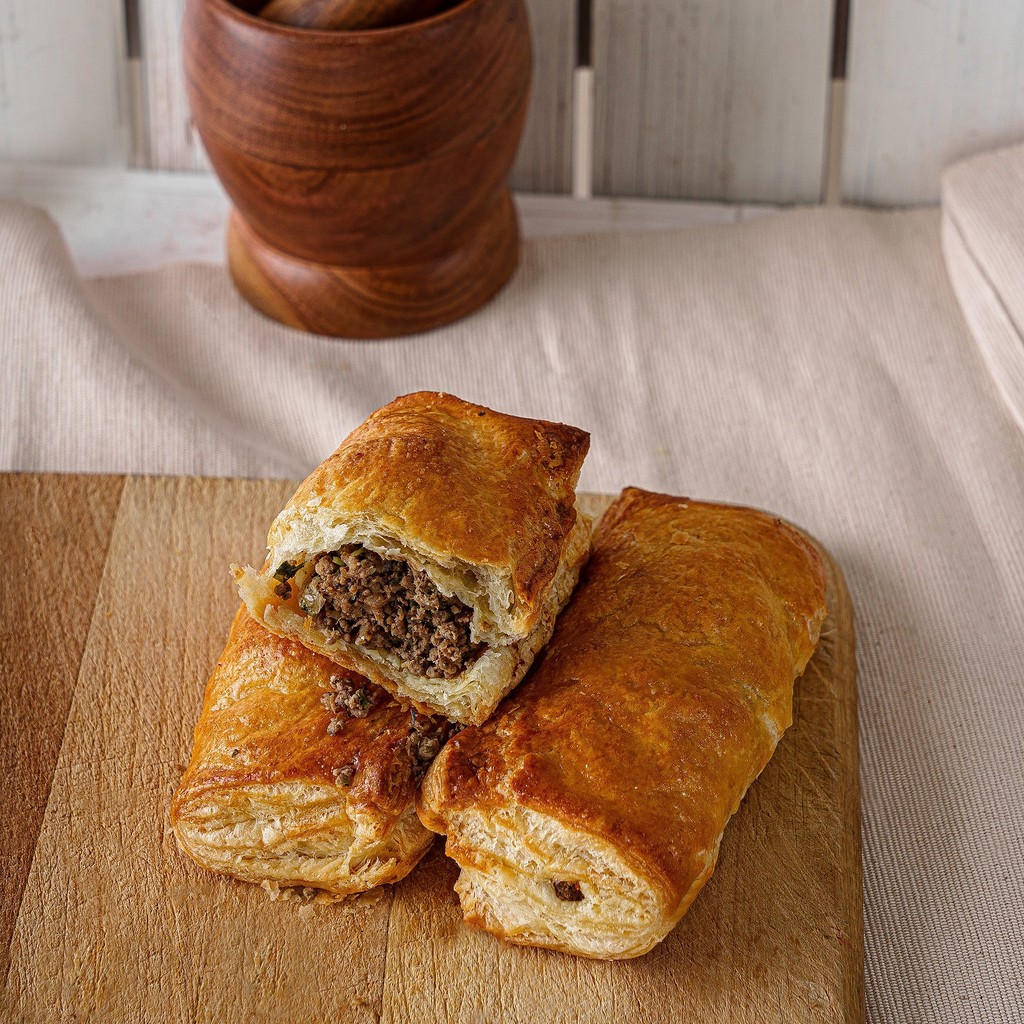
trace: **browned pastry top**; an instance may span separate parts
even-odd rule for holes
[[[605,515],[596,533],[592,557],[573,600],[558,621],[554,637],[529,676],[485,725],[465,730],[449,742],[428,778],[429,799],[420,812],[427,826],[445,832],[444,818],[462,807],[516,804],[558,817],[561,822],[607,840],[661,884],[669,905],[683,899],[751,779],[766,765],[778,735],[791,723],[792,683],[812,655],[826,611],[824,570],[814,546],[793,528],[761,511],[674,498],[629,488]]]
[[[289,509],[321,501],[349,520],[364,514],[397,536],[414,533],[417,546],[485,568],[510,569],[515,600],[525,608],[535,604],[557,571],[562,551],[576,521],[575,486],[589,443],[589,434],[575,427],[499,413],[446,394],[422,392],[400,397],[370,415],[300,487],[289,503]]]
[[[172,821],[185,801],[194,805],[206,791],[219,793],[256,784],[293,783],[318,784],[345,789],[348,810],[398,818],[413,798],[421,769],[410,749],[410,710],[374,684],[294,642],[273,635],[254,621],[243,606],[236,614],[227,645],[210,679],[195,736],[192,758],[172,805]],[[357,716],[330,711],[322,699],[339,687],[358,693]]]

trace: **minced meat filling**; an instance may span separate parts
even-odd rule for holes
[[[414,781],[419,782],[425,774],[427,769],[450,737],[462,730],[463,726],[438,717],[418,715],[414,709],[410,709],[410,725],[406,748],[412,768]]]
[[[358,545],[348,545],[334,552],[322,553],[314,559],[314,573],[306,587],[302,604],[319,626],[352,644],[397,653],[406,669],[420,676],[449,679],[459,675],[480,656],[484,645],[471,643],[470,634],[472,611],[456,598],[443,595],[425,572],[413,569],[403,560],[387,559]]]
[[[558,899],[564,902],[578,902],[583,900],[583,894],[579,883],[559,880],[553,882],[553,888]]]

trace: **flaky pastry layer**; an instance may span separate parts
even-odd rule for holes
[[[370,416],[301,486],[271,527],[265,568],[235,567],[239,591],[254,618],[279,635],[290,637],[425,708],[462,723],[481,723],[524,675],[536,653],[549,639],[556,617],[572,591],[589,548],[590,522],[576,509],[575,486],[589,442],[588,434],[571,426],[504,415],[448,395],[423,392],[399,398]],[[296,599],[281,597],[274,574],[282,565],[302,566],[295,579],[304,580],[317,553],[336,551],[356,544],[386,559],[399,560],[426,574],[443,595],[456,598],[471,611],[470,638],[484,653],[453,678],[428,677],[410,669],[395,652],[352,643],[314,621]]]
[[[823,567],[814,546],[796,530],[758,510],[689,501],[628,488],[604,516],[578,590],[560,618],[552,640],[524,682],[483,726],[464,730],[450,741],[427,774],[417,807],[425,825],[447,835],[447,851],[463,868],[457,887],[467,921],[509,940],[590,957],[623,958],[644,954],[673,928],[713,872],[724,828],[791,721],[793,685],[814,651],[826,612]]]
[[[250,881],[316,887],[340,896],[403,878],[430,847],[433,836],[417,821],[414,810],[415,770],[409,751],[410,711],[381,689],[293,642],[272,635],[253,620],[243,606],[236,615],[226,647],[208,683],[202,712],[195,731],[192,759],[172,800],[171,821],[179,846],[203,867]],[[339,718],[342,728],[332,736],[327,727],[333,716],[321,701],[340,681],[366,692],[373,703],[365,718]]]

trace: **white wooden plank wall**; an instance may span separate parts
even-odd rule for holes
[[[531,104],[519,152],[510,179],[513,188],[523,191],[549,193],[565,193],[569,191],[571,178],[571,101],[576,39],[576,10],[574,0],[527,0],[533,41],[533,72]]]
[[[833,4],[828,0],[594,0],[594,62],[596,81],[595,194],[774,202],[816,202],[821,196],[825,163]]]
[[[938,200],[940,171],[957,158],[1024,137],[1024,2],[1020,0],[855,0],[852,4],[845,98],[845,135],[843,145],[842,189],[845,201],[883,205],[933,203]]]
[[[150,168],[166,170],[200,170],[208,167],[208,162],[193,124],[185,93],[181,56],[181,28],[184,0],[131,0],[139,5],[143,91],[147,139],[144,150],[148,155],[147,164]]]
[[[595,105],[591,130],[577,136],[593,154],[594,194],[776,203],[819,201],[827,153],[833,0],[528,0],[534,30],[535,72],[531,113],[511,182],[520,191],[567,193],[573,180],[573,82],[577,18],[592,5]],[[851,17],[844,105],[834,106],[833,143],[842,135],[841,191],[844,201],[889,205],[935,202],[941,168],[962,155],[1024,137],[1024,0],[854,0]],[[130,161],[155,169],[198,170],[208,167],[185,101],[180,62],[181,0],[0,0],[0,160],[124,166]],[[124,3],[140,8],[139,87],[127,72]],[[133,96],[143,110],[132,147],[129,124]]]
[[[0,5],[0,159],[107,164],[124,163],[129,150],[126,56],[123,0],[1,0]]]

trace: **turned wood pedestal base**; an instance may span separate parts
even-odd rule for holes
[[[228,226],[228,256],[230,272],[240,292],[255,308],[283,324],[318,334],[359,339],[377,339],[423,332],[458,319],[481,307],[508,281],[518,261],[519,231],[515,209],[508,190],[503,188],[460,247],[428,261],[396,266],[342,266],[311,262],[285,253],[266,242],[233,210]]]

